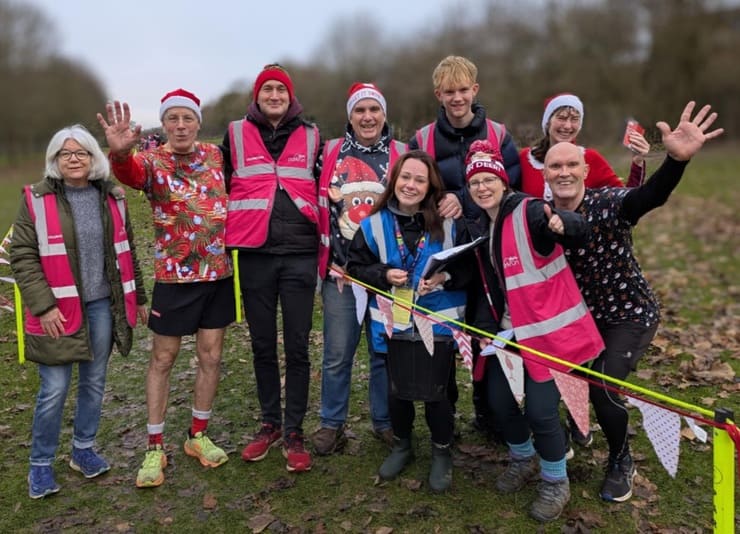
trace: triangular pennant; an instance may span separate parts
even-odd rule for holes
[[[393,328],[393,320],[392,301],[389,299],[381,295],[377,295],[376,299],[381,315],[383,324],[388,338],[392,338]]]
[[[590,430],[589,417],[589,389],[587,381],[574,376],[551,369],[551,373],[561,394],[562,399],[575,422],[582,435],[588,435]]]
[[[703,443],[707,442],[708,435],[706,431],[702,428],[698,426],[694,419],[686,416],[684,416],[684,419],[693,432],[697,439]]]
[[[355,299],[355,305],[356,317],[359,325],[363,323],[367,308],[368,297],[365,288],[353,282],[352,281],[351,286]]]
[[[496,354],[499,360],[502,369],[506,377],[513,395],[516,399],[517,403],[521,405],[524,399],[524,375],[523,360],[521,356],[508,350],[501,348],[496,348]]]
[[[434,355],[434,344],[433,323],[424,315],[420,313],[414,313],[414,320],[426,349],[430,355]]]
[[[678,465],[680,437],[680,416],[676,413],[634,398],[628,398],[628,402],[638,408],[642,414],[644,429],[660,461],[671,477],[675,478]]]
[[[469,335],[460,330],[453,328],[452,333],[454,339],[458,346],[458,350],[462,358],[464,367],[472,371],[473,365],[472,359],[471,338]]]

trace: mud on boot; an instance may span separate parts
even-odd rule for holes
[[[429,484],[432,491],[437,492],[442,492],[446,491],[450,488],[452,480],[452,469],[453,467],[450,444],[443,445],[432,443],[431,452],[431,465],[429,477]]]
[[[384,461],[380,467],[378,473],[381,479],[386,480],[393,480],[400,474],[404,467],[410,463],[413,459],[413,454],[410,438],[400,438],[393,436],[394,444],[389,455]]]

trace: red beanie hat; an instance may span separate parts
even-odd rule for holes
[[[288,92],[290,101],[292,102],[294,97],[294,92],[293,83],[288,73],[284,68],[277,64],[270,64],[265,66],[255,80],[253,91],[253,98],[256,103],[258,94],[264,84],[269,80],[274,80],[284,84]]]
[[[200,107],[200,99],[194,94],[181,88],[179,88],[164,95],[161,100],[159,115],[161,121],[167,110],[173,107],[184,107],[190,109],[197,115],[198,119],[202,122],[202,117]]]
[[[375,84],[356,82],[350,88],[348,92],[348,98],[346,106],[348,116],[350,118],[352,110],[359,100],[370,98],[376,100],[380,105],[383,111],[383,113],[387,115],[387,111],[386,100]]]
[[[468,162],[466,169],[466,181],[469,181],[476,174],[485,172],[493,174],[499,178],[508,186],[509,182],[508,176],[506,172],[501,154],[488,140],[477,140],[472,143],[465,160]]]

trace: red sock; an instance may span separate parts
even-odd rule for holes
[[[208,423],[208,419],[204,419],[193,417],[191,425],[191,436],[195,436],[199,432],[203,432],[207,429]]]
[[[148,444],[151,448],[157,445],[163,446],[163,435],[162,433],[159,433],[155,434],[149,434],[148,437]]]

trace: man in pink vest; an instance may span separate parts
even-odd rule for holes
[[[277,64],[265,66],[255,80],[253,96],[245,118],[230,123],[221,147],[229,190],[228,216],[226,227],[226,247],[238,250],[238,266],[246,316],[250,330],[258,395],[261,408],[261,427],[241,453],[244,461],[260,461],[282,437],[288,471],[300,472],[311,469],[311,457],[304,447],[303,420],[307,409],[310,365],[307,340],[311,329],[319,245],[319,214],[316,164],[320,143],[318,128],[303,119],[301,106],[294,94],[293,83],[288,73]],[[277,325],[278,301],[282,311],[285,358],[285,411],[281,410],[281,380],[277,349]]]
[[[688,162],[701,148],[705,142],[722,134],[724,129],[708,130],[718,115],[710,112],[710,106],[704,106],[692,119],[695,103],[690,101],[682,112],[679,124],[672,132],[666,122],[657,123],[667,155],[662,165],[642,186],[634,188],[608,187],[589,189],[584,186],[589,168],[580,149],[572,143],[562,142],[551,147],[545,156],[544,177],[552,192],[556,209],[573,211],[583,216],[591,226],[591,239],[583,246],[566,246],[565,255],[606,346],[605,350],[590,366],[599,373],[623,380],[634,370],[656,334],[660,315],[659,304],[634,255],[632,243],[632,229],[643,215],[665,203],[680,180]],[[602,385],[591,384],[590,398],[599,424],[604,432],[609,448],[606,475],[600,490],[601,499],[611,502],[624,502],[632,496],[633,479],[636,472],[628,441],[628,412],[619,396]]]
[[[344,428],[348,413],[353,360],[360,338],[362,323],[357,320],[356,303],[352,288],[342,277],[347,260],[349,246],[360,223],[370,212],[386,185],[386,177],[399,155],[406,151],[405,144],[392,138],[391,130],[386,121],[386,100],[378,88],[372,83],[354,83],[349,90],[347,104],[348,122],[344,138],[332,139],[325,144],[321,161],[322,170],[320,180],[320,226],[322,237],[331,244],[319,258],[319,275],[323,281],[321,289],[323,305],[323,348],[321,407],[320,411],[321,427],[311,436],[315,451],[321,455],[327,455],[341,449],[346,443]],[[375,355],[368,342],[370,362],[369,395],[371,421],[375,435],[391,446],[393,434],[388,409],[388,396],[385,360]]]

